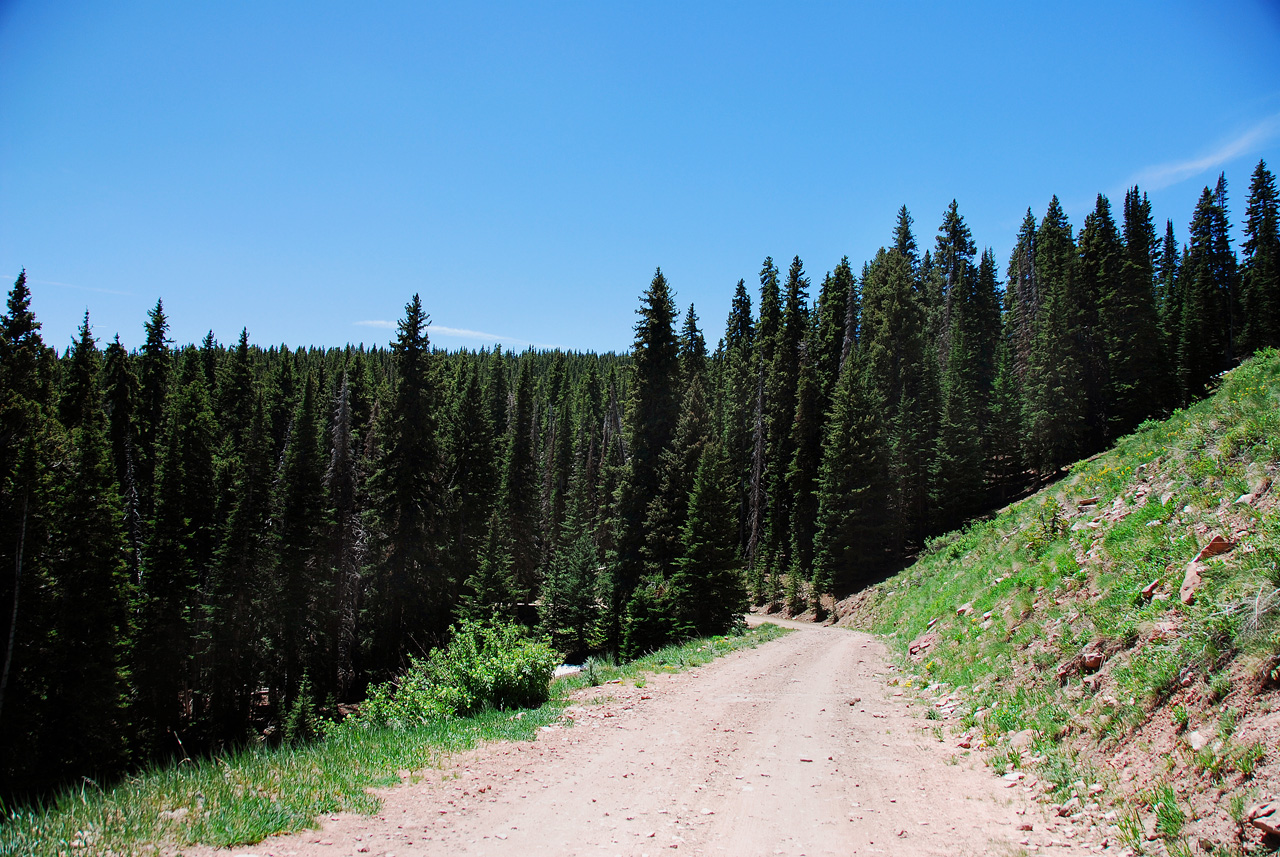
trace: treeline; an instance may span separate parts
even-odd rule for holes
[[[643,296],[631,354],[434,350],[420,299],[410,300],[391,348],[296,349],[214,341],[174,349],[161,303],[148,316],[142,349],[98,348],[87,317],[73,346],[61,355],[42,341],[22,273],[0,321],[0,628],[7,630],[0,698],[1,792],[25,793],[168,754],[202,752],[272,730],[289,709],[359,700],[366,688],[442,642],[455,619],[502,617],[541,627],[566,654],[606,650],[632,655],[678,637],[728,630],[748,600],[824,610],[824,595],[863,584],[930,538],[1017,494],[1142,422],[1202,394],[1214,375],[1257,347],[1280,344],[1280,248],[1275,181],[1261,162],[1251,181],[1242,258],[1231,247],[1225,180],[1203,193],[1181,248],[1169,223],[1159,239],[1147,197],[1132,189],[1118,218],[1102,195],[1076,235],[1055,198],[1039,222],[1029,211],[1003,277],[991,250],[980,254],[954,202],[922,255],[904,207],[889,243],[858,271],[842,259],[814,294],[798,257],[785,274],[767,258],[755,301],[739,280],[723,337],[709,351],[693,307],[681,314],[660,270]]]

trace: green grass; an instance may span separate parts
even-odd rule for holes
[[[581,673],[553,681],[551,701],[538,708],[519,712],[487,710],[471,717],[442,719],[408,730],[339,727],[317,743],[297,748],[256,747],[205,760],[152,769],[103,792],[89,786],[65,793],[46,807],[16,810],[0,823],[0,855],[59,857],[66,855],[141,855],[163,844],[182,846],[195,843],[226,847],[256,842],[272,834],[316,827],[317,816],[343,811],[375,813],[380,802],[365,789],[396,784],[400,771],[420,772],[440,764],[451,753],[467,750],[482,742],[529,740],[559,717],[573,689],[618,678],[642,684],[646,673],[669,672],[702,665],[729,652],[753,647],[788,633],[776,625],[768,624],[741,634],[698,640],[664,649],[625,665],[598,664],[591,675]]]
[[[1063,789],[1085,777],[1077,748],[1089,746],[1089,754],[1119,746],[1187,681],[1203,682],[1201,693],[1216,709],[1225,747],[1195,760],[1195,766],[1216,778],[1235,771],[1247,779],[1264,757],[1259,748],[1231,744],[1242,657],[1280,666],[1280,518],[1235,501],[1280,462],[1280,353],[1268,349],[1227,375],[1215,395],[1159,422],[1148,422],[1101,456],[1074,465],[1063,480],[989,518],[931,541],[913,566],[872,589],[857,619],[861,626],[888,638],[905,670],[943,694],[959,690],[964,700],[949,728],[980,728],[996,765],[1010,762],[1001,739],[1023,729],[1034,729],[1033,750],[1045,779]],[[1213,532],[1230,536],[1239,523],[1248,530],[1234,551],[1209,561],[1193,605],[1183,605],[1177,596],[1184,568]],[[1079,670],[1058,681],[1058,671],[1094,642],[1109,652],[1100,688],[1083,682]],[[907,658],[907,646],[931,624],[939,639],[922,663]],[[1175,828],[1176,804],[1157,800],[1167,829]],[[1186,708],[1168,713],[1183,730],[1189,725]],[[1125,512],[1118,522],[1106,517],[1118,501]],[[1140,594],[1152,581],[1159,581],[1154,599]]]

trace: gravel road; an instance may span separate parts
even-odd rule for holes
[[[936,738],[923,710],[885,682],[890,673],[883,645],[864,633],[795,623],[801,630],[753,650],[740,651],[691,672],[650,678],[645,688],[614,684],[580,692],[562,724],[543,729],[535,742],[492,745],[455,757],[446,769],[384,792],[384,809],[378,816],[339,815],[322,819],[323,828],[219,853],[263,857],[410,857],[414,855],[659,855],[663,854],[752,855],[888,854],[911,855],[1011,854],[1052,845],[1049,854],[1089,853],[1069,841],[1055,842],[1024,787],[1007,784],[971,756]]]

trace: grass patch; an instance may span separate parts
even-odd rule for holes
[[[63,857],[70,855],[142,855],[168,843],[180,847],[197,843],[226,847],[257,842],[269,835],[316,827],[317,816],[345,811],[375,813],[380,802],[365,789],[396,784],[400,771],[418,772],[439,765],[448,754],[468,750],[485,741],[527,741],[560,716],[571,690],[616,679],[643,681],[644,674],[697,667],[732,651],[753,647],[788,633],[777,625],[767,624],[740,634],[699,640],[663,649],[629,664],[595,663],[589,670],[553,681],[550,701],[537,708],[521,710],[485,710],[466,717],[441,717],[406,728],[335,728],[321,741],[298,747],[252,747],[214,758],[149,770],[105,791],[89,786],[65,793],[45,807],[15,809],[0,821],[0,855]]]

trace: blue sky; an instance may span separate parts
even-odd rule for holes
[[[929,246],[946,205],[955,197],[980,247],[991,246],[1003,265],[1026,208],[1040,216],[1056,192],[1077,228],[1100,191],[1117,207],[1134,181],[1150,192],[1159,225],[1171,217],[1181,241],[1200,189],[1225,169],[1236,223],[1243,217],[1249,176],[1260,157],[1280,168],[1280,5],[1274,2],[880,3],[555,3],[551,4],[47,2],[0,0],[0,273],[9,284],[25,265],[47,343],[65,347],[87,308],[97,337],[138,346],[147,309],[162,296],[177,343],[195,342],[208,330],[230,343],[244,326],[257,344],[388,343],[408,297],[418,291],[433,318],[432,341],[447,348],[502,342],[602,351],[629,348],[639,297],[660,265],[684,306],[693,301],[712,344],[721,333],[736,280],[752,285],[766,254],[783,268],[799,254],[815,285],[846,254],[858,269],[889,237],[899,205],[909,206],[921,245]]]

